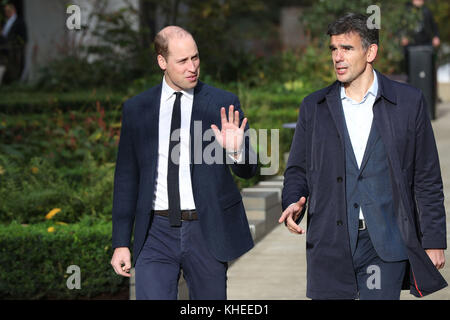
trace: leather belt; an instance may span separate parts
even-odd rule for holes
[[[360,219],[359,220],[359,225],[358,230],[365,230],[367,227],[365,221],[366,220]]]
[[[181,219],[185,221],[189,221],[198,220],[198,216],[196,210],[181,210]],[[168,217],[169,215],[169,211],[167,210],[153,210],[154,214],[161,216]]]

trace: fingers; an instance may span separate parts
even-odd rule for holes
[[[445,259],[444,250],[442,249],[427,249],[425,250],[428,255],[430,259],[437,269],[441,269],[444,267],[445,263]]]
[[[228,122],[233,123],[234,123],[234,106],[232,105],[229,106],[228,117]]]
[[[222,107],[221,110],[221,118],[222,128],[227,122],[226,111],[224,107]]]
[[[228,115],[228,120],[227,118],[225,106],[221,108],[221,123],[223,128],[226,123],[232,124],[239,128],[239,129],[244,130],[245,127],[247,123],[248,119],[246,118],[243,119],[241,126],[239,126],[240,120],[240,114],[238,110],[234,110],[235,107],[232,105],[229,106]]]
[[[300,202],[298,202],[301,207],[302,210],[306,202],[306,197],[301,197],[299,201]]]
[[[114,256],[111,262],[111,263],[111,264],[116,274],[126,277],[131,277],[131,274],[129,273],[131,269],[131,261],[128,259],[116,259]]]
[[[306,198],[305,197],[301,197],[299,201],[296,203],[291,204],[288,208],[285,209],[278,221],[280,223],[285,222],[285,224],[289,231],[296,234],[305,234],[306,230],[302,229],[295,221],[298,217],[302,210],[306,202]]]
[[[243,130],[244,130],[247,123],[247,118],[244,118],[241,125],[240,129]]]
[[[302,196],[298,202],[297,201],[298,209],[294,214],[293,220],[297,220],[304,207],[306,202],[306,198]]]
[[[291,233],[298,234],[303,234],[307,232],[298,225],[295,222],[292,218],[292,216],[288,216],[288,217],[286,220],[286,226]]]
[[[212,129],[217,139],[220,135],[220,131],[217,126],[213,124],[212,126],[211,124],[211,129]]]
[[[127,273],[131,270],[125,266],[122,266],[122,263],[114,263],[116,264],[112,264],[114,271],[115,269],[116,274],[126,277],[131,277],[131,274],[129,273]]]
[[[442,255],[440,255],[435,259],[434,263],[436,267],[438,270],[443,268],[445,264],[445,258],[442,253]]]
[[[297,204],[294,204],[285,209],[285,210],[282,214],[278,221],[280,223],[285,222],[288,217],[289,216],[293,214],[297,210],[296,205]]]

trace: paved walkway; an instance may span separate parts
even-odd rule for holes
[[[306,261],[305,236],[299,236],[292,234],[283,226],[278,226],[255,245],[251,251],[233,263],[228,272],[228,299],[255,300],[293,300],[306,299]],[[436,138],[440,157],[440,161],[444,184],[445,204],[447,211],[447,235],[449,245],[450,223],[450,199],[448,195],[450,191],[450,103],[437,105],[437,119],[433,123]],[[422,299],[443,299],[450,300],[450,286]],[[441,272],[446,280],[450,284],[450,254],[446,251],[447,262]],[[416,299],[407,291],[403,291],[400,299]],[[305,227],[306,219],[300,224]],[[332,273],[332,266],[329,267]]]

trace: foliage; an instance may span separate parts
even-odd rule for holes
[[[399,28],[399,21],[401,21],[404,12],[405,0],[390,1],[384,0],[380,0],[375,3],[370,0],[353,1],[339,0],[334,1],[320,1],[306,10],[304,15],[302,21],[311,33],[311,37],[319,39],[323,50],[329,52],[328,46],[329,40],[327,33],[328,24],[335,20],[347,12],[351,12],[367,14],[367,8],[371,5],[375,4],[379,6],[381,11],[380,50],[375,67],[381,71],[387,73],[399,72],[401,69],[401,62],[403,55],[398,36]]]
[[[315,3],[307,9],[301,19],[307,29],[310,31],[312,39],[317,38],[323,43],[323,50],[327,51],[328,39],[326,35],[328,24],[347,12],[353,12],[367,14],[367,8],[371,5],[379,5],[381,12],[380,51],[375,66],[382,72],[389,74],[402,72],[403,50],[400,44],[400,36],[405,33],[405,30],[410,29],[417,19],[414,12],[410,12],[406,10],[406,3],[411,2],[410,0],[379,0],[374,3],[372,0],[350,1],[342,0],[326,1],[321,0]],[[448,18],[450,14],[450,6],[448,1],[440,0],[436,0],[426,4],[431,8],[442,33],[441,41],[448,41],[448,28],[443,27],[448,23]]]
[[[126,286],[128,281],[124,278],[116,275],[109,262],[112,255],[111,240],[111,222],[100,221],[85,217],[80,223],[63,225],[51,222],[29,225],[22,225],[16,222],[6,225],[0,224],[0,241],[2,245],[0,249],[0,299],[64,299],[91,298],[103,293],[114,293]],[[66,269],[72,265],[80,266],[81,275],[81,289],[68,290],[67,281],[70,275]]]
[[[111,111],[106,114],[101,106],[97,105],[98,110],[94,113],[86,113],[72,112],[68,114],[57,113],[56,115],[42,114],[33,114],[28,116],[8,117],[0,123],[0,133],[3,137],[0,147],[0,198],[5,200],[0,202],[0,222],[15,220],[21,223],[33,223],[43,221],[45,213],[56,207],[63,209],[59,217],[61,221],[73,223],[79,220],[84,215],[111,217],[112,191],[114,167],[120,128],[120,111]]]
[[[246,1],[232,0],[214,0],[204,1],[186,0],[185,3],[190,9],[184,18],[187,29],[191,31],[197,41],[203,65],[206,73],[223,82],[234,80],[241,81],[248,77],[249,72],[257,70],[254,65],[257,59],[264,56],[273,44],[272,39],[277,38],[277,29],[274,21],[277,10],[271,10],[270,3],[253,0]]]
[[[131,3],[127,3],[124,7],[112,12],[106,11],[106,0],[98,0],[95,5],[93,13],[89,16],[88,21],[96,21],[96,23],[84,27],[84,32],[90,31],[92,36],[96,41],[87,45],[82,41],[70,43],[71,45],[59,48],[62,57],[53,60],[40,70],[39,79],[35,85],[36,89],[61,92],[73,91],[82,88],[102,87],[117,89],[130,84],[133,80],[145,76],[151,76],[156,74],[160,77],[152,60],[153,56],[152,48],[145,46],[141,39],[146,34],[146,30],[141,30],[135,26],[134,22],[138,19],[138,13]]]
[[[0,91],[1,98],[0,103],[0,117],[6,120],[9,115],[19,116],[24,114],[24,119],[29,114],[57,113],[66,112],[71,113],[72,111],[81,112],[90,112],[95,111],[98,102],[106,109],[114,109],[134,93],[137,91],[133,90],[130,95],[123,92],[101,89],[90,89],[65,92],[45,92],[41,91],[35,92],[34,89],[18,87],[9,87]]]

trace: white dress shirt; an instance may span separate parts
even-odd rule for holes
[[[361,102],[356,102],[346,95],[345,89],[343,85],[341,87],[341,97],[345,119],[353,150],[355,155],[358,166],[360,168],[363,159],[373,120],[373,107],[378,91],[378,82],[376,72],[373,70],[374,78],[373,83],[364,96]],[[362,209],[360,209],[359,218],[363,220],[363,214]]]
[[[166,82],[165,77],[162,82],[162,86],[159,119],[159,140],[158,155],[157,172],[155,192],[153,206],[153,210],[168,210],[168,204],[167,179],[169,145],[172,114],[173,107],[175,100],[175,91]],[[183,90],[180,103],[181,111],[180,144],[179,180],[180,198],[180,206],[181,210],[191,210],[196,208],[193,196],[190,168],[190,125],[194,94],[194,89],[187,91]]]
[[[6,38],[9,32],[17,18],[17,15],[15,14],[8,19],[3,28],[2,32],[2,36]]]

